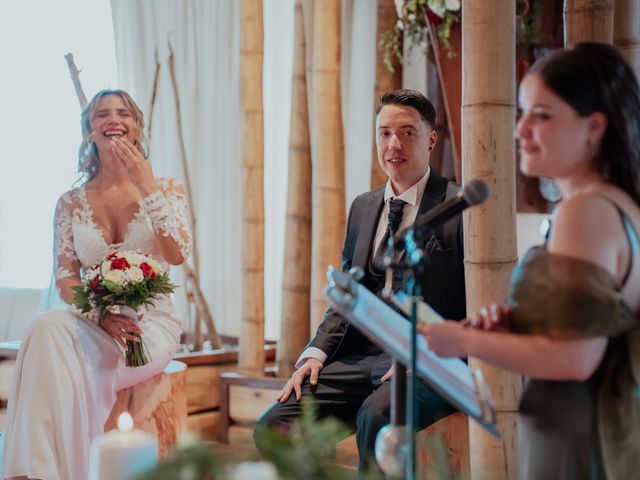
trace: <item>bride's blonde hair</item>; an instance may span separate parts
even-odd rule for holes
[[[91,126],[91,121],[93,114],[100,99],[109,95],[114,95],[120,97],[132,116],[136,125],[136,138],[133,143],[146,159],[146,140],[144,136],[144,121],[142,112],[133,100],[129,94],[122,90],[116,89],[106,89],[97,93],[81,112],[81,124],[82,140],[78,152],[78,172],[81,177],[79,180],[82,184],[86,184],[95,177],[99,169],[99,152],[92,137],[93,133]]]

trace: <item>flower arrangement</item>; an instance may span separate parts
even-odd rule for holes
[[[242,451],[242,448],[235,448],[229,453],[222,453],[216,450],[214,446],[198,440],[190,439],[180,442],[176,448],[170,452],[169,456],[152,470],[138,476],[134,480],[208,480],[212,479],[233,480],[292,480],[307,479],[356,480],[356,473],[340,468],[335,462],[335,443],[349,435],[350,430],[338,420],[333,418],[318,420],[314,403],[303,400],[303,415],[294,421],[289,432],[284,433],[278,430],[266,427],[259,428],[255,433],[257,441],[265,446],[264,461],[256,461],[255,451]],[[367,476],[367,480],[381,480],[380,476]]]
[[[396,58],[401,64],[403,60],[402,49],[403,32],[406,31],[413,44],[418,45],[427,42],[429,26],[427,22],[432,24],[440,41],[450,56],[456,55],[449,41],[452,26],[461,21],[461,0],[395,0],[398,18],[396,24],[392,30],[382,33],[378,41],[378,48],[382,51],[383,61],[389,71],[394,72],[393,59]]]
[[[136,476],[134,480],[276,480],[298,480],[302,479],[327,480],[400,480],[396,477],[383,475],[376,467],[362,474],[336,463],[336,444],[351,433],[351,429],[336,418],[317,419],[317,408],[312,401],[303,401],[302,416],[295,420],[286,433],[277,428],[261,427],[255,431],[255,438],[262,446],[263,460],[257,461],[255,449],[245,449],[236,445],[228,452],[221,452],[215,445],[189,437],[180,441],[164,460],[152,469]],[[460,477],[451,470],[446,446],[441,438],[420,439],[417,444],[420,459],[430,454],[430,463],[418,462],[418,478],[454,479]]]
[[[124,315],[134,320],[138,319],[137,311],[141,306],[150,305],[161,296],[170,294],[175,290],[176,286],[170,282],[168,274],[155,259],[148,254],[129,251],[110,254],[101,262],[87,269],[84,273],[81,285],[73,287],[74,295],[72,302],[82,313],[96,312],[100,317],[107,313]],[[141,366],[148,363],[144,349],[144,344],[138,334],[139,343],[127,339],[126,366]]]

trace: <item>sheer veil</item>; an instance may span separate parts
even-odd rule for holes
[[[70,306],[61,297],[57,288],[53,268],[52,269],[48,286],[42,292],[37,314],[40,315],[51,310],[67,310]]]

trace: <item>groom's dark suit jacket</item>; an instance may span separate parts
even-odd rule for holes
[[[422,245],[430,259],[423,275],[419,280],[422,287],[422,294],[426,302],[446,319],[460,319],[465,317],[465,296],[461,215],[454,218],[435,228],[433,234],[427,236]],[[342,252],[342,268],[344,272],[355,266],[363,268],[365,276],[360,282],[377,294],[383,286],[383,276],[373,275],[370,265],[374,238],[384,202],[385,187],[381,186],[356,198],[352,203],[347,222],[346,236]],[[328,355],[327,362],[340,357],[343,352],[357,352],[369,342],[337,312],[330,308],[327,312],[315,336],[308,345],[319,348]],[[454,196],[460,191],[460,187],[435,173],[432,168],[418,212],[418,216]],[[398,273],[393,286],[399,286]]]

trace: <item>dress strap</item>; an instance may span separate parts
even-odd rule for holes
[[[625,286],[631,272],[636,254],[640,251],[640,239],[636,230],[635,229],[628,216],[617,203],[608,197],[604,196],[603,198],[607,200],[615,207],[619,214],[625,233],[629,247],[629,260],[626,271],[621,283],[623,288]]]
[[[604,195],[598,195],[613,205],[618,212],[623,226],[629,247],[629,260],[625,274],[622,279],[621,286],[624,287],[631,273],[634,261],[634,257],[640,252],[640,237],[634,227],[628,216],[616,202],[610,198]],[[545,238],[545,247],[548,242],[551,230],[551,222],[549,219],[549,226],[544,236]]]

